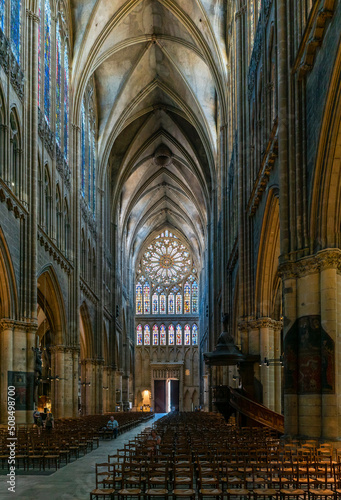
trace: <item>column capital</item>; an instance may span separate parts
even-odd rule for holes
[[[341,250],[334,248],[332,249],[327,249],[319,251],[317,254],[302,258],[296,261],[287,261],[279,265],[278,271],[279,275],[282,279],[299,278],[312,274],[316,274],[323,270],[330,268],[335,268],[340,274],[341,270]]]

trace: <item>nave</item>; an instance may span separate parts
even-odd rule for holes
[[[47,476],[35,475],[21,475],[16,477],[16,488],[15,499],[30,500],[69,500],[73,499],[82,500],[89,500],[89,493],[95,486],[96,479],[95,474],[95,463],[107,462],[109,454],[115,454],[117,450],[123,448],[125,443],[132,439],[138,434],[164,416],[164,414],[157,414],[153,419],[141,424],[127,432],[120,434],[116,440],[101,440],[98,448],[87,454],[75,461],[61,468]],[[2,489],[3,498],[13,498],[13,494]]]

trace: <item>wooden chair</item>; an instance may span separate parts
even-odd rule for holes
[[[105,480],[110,476],[109,463],[96,463],[96,488],[90,492],[90,500],[97,499],[95,500],[101,499],[105,500],[105,498],[109,498],[112,500],[114,499],[115,489],[113,488],[105,488]]]
[[[199,499],[210,498],[216,498],[222,500],[223,498],[223,491],[220,487],[219,468],[216,463],[207,468],[207,463],[204,467],[199,464]]]
[[[187,471],[185,467],[173,466],[173,486],[172,495],[174,500],[178,498],[190,498],[195,500],[196,495],[196,491],[194,488],[194,476],[193,465],[189,462],[187,469]]]
[[[168,465],[154,463],[154,464],[149,465],[146,472],[147,474],[146,489],[144,494],[147,499],[160,497],[162,499],[168,498],[169,494],[169,476]]]
[[[336,500],[336,492],[330,488],[328,488],[328,464],[317,462],[311,464],[307,464],[307,476],[308,482],[307,486],[308,490],[308,498],[312,500],[319,498],[326,500],[327,498]]]

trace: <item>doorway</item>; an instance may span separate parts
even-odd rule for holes
[[[164,380],[154,380],[154,407],[155,405],[154,412],[157,413],[166,413],[166,381]]]
[[[167,394],[168,396],[167,401],[167,411],[179,411],[179,380],[175,379],[171,379],[167,381],[168,386],[167,389]]]

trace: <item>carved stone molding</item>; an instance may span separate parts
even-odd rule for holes
[[[8,318],[2,318],[0,321],[0,332],[6,330],[10,330],[19,329],[23,331],[28,332],[37,331],[38,327],[37,323],[32,321],[21,321]]]
[[[239,331],[246,332],[250,331],[251,329],[255,329],[255,330],[263,328],[267,328],[271,329],[275,331],[280,331],[283,326],[283,321],[275,320],[269,317],[263,317],[261,318],[253,319],[246,321],[242,321],[238,323],[238,327]]]
[[[256,30],[254,41],[253,49],[252,53],[249,67],[248,82],[248,96],[249,100],[251,99],[255,83],[257,70],[259,62],[261,58],[262,49],[264,42],[264,34],[269,17],[270,12],[272,3],[272,0],[264,0],[262,3],[261,11]]]
[[[54,260],[61,268],[61,269],[65,270],[68,275],[70,274],[73,268],[57,247],[55,245],[52,241],[42,230],[43,229],[38,229],[37,237],[40,245],[44,247],[46,252],[47,252],[52,256]]]
[[[52,132],[41,111],[38,107],[38,133],[43,142],[44,146],[48,153],[52,160],[55,155],[55,134]]]
[[[314,255],[306,257],[294,262],[285,262],[281,264],[278,269],[279,276],[283,279],[297,279],[309,275],[318,273],[328,268],[336,269],[338,273],[341,273],[341,249],[327,249],[321,251]]]
[[[58,145],[56,145],[56,168],[64,182],[64,184],[67,190],[70,190],[71,184],[70,185],[71,177],[71,172],[69,167],[67,163],[64,158],[63,154],[60,149]]]
[[[38,24],[40,23],[40,19],[39,16],[30,10],[28,9],[26,9],[26,11],[27,17],[31,19]]]
[[[67,349],[68,348],[64,345],[54,345],[49,347],[49,350],[54,353],[60,352],[65,353]]]
[[[22,204],[22,202],[18,200],[11,190],[6,184],[5,182],[0,179],[0,202],[4,203],[5,202],[9,211],[13,211],[15,218],[20,218],[24,219],[28,212]]]
[[[4,70],[6,74],[10,76],[11,83],[21,102],[23,102],[24,94],[24,75],[11,49],[10,44],[8,40],[0,28],[0,63]]]
[[[305,29],[300,46],[298,50],[295,62],[293,66],[292,73],[298,72],[299,78],[301,78],[313,68],[316,52],[317,50],[322,44],[324,34],[327,20],[333,16],[335,9],[336,0],[317,0],[312,7],[308,22]]]
[[[83,197],[84,196],[80,195],[80,202],[81,214],[83,219],[88,225],[88,227],[95,241],[97,241],[97,229],[96,220],[87,203]]]
[[[97,296],[84,280],[82,277],[80,280],[80,289],[83,293],[92,303],[96,305],[98,303],[99,299]]]

